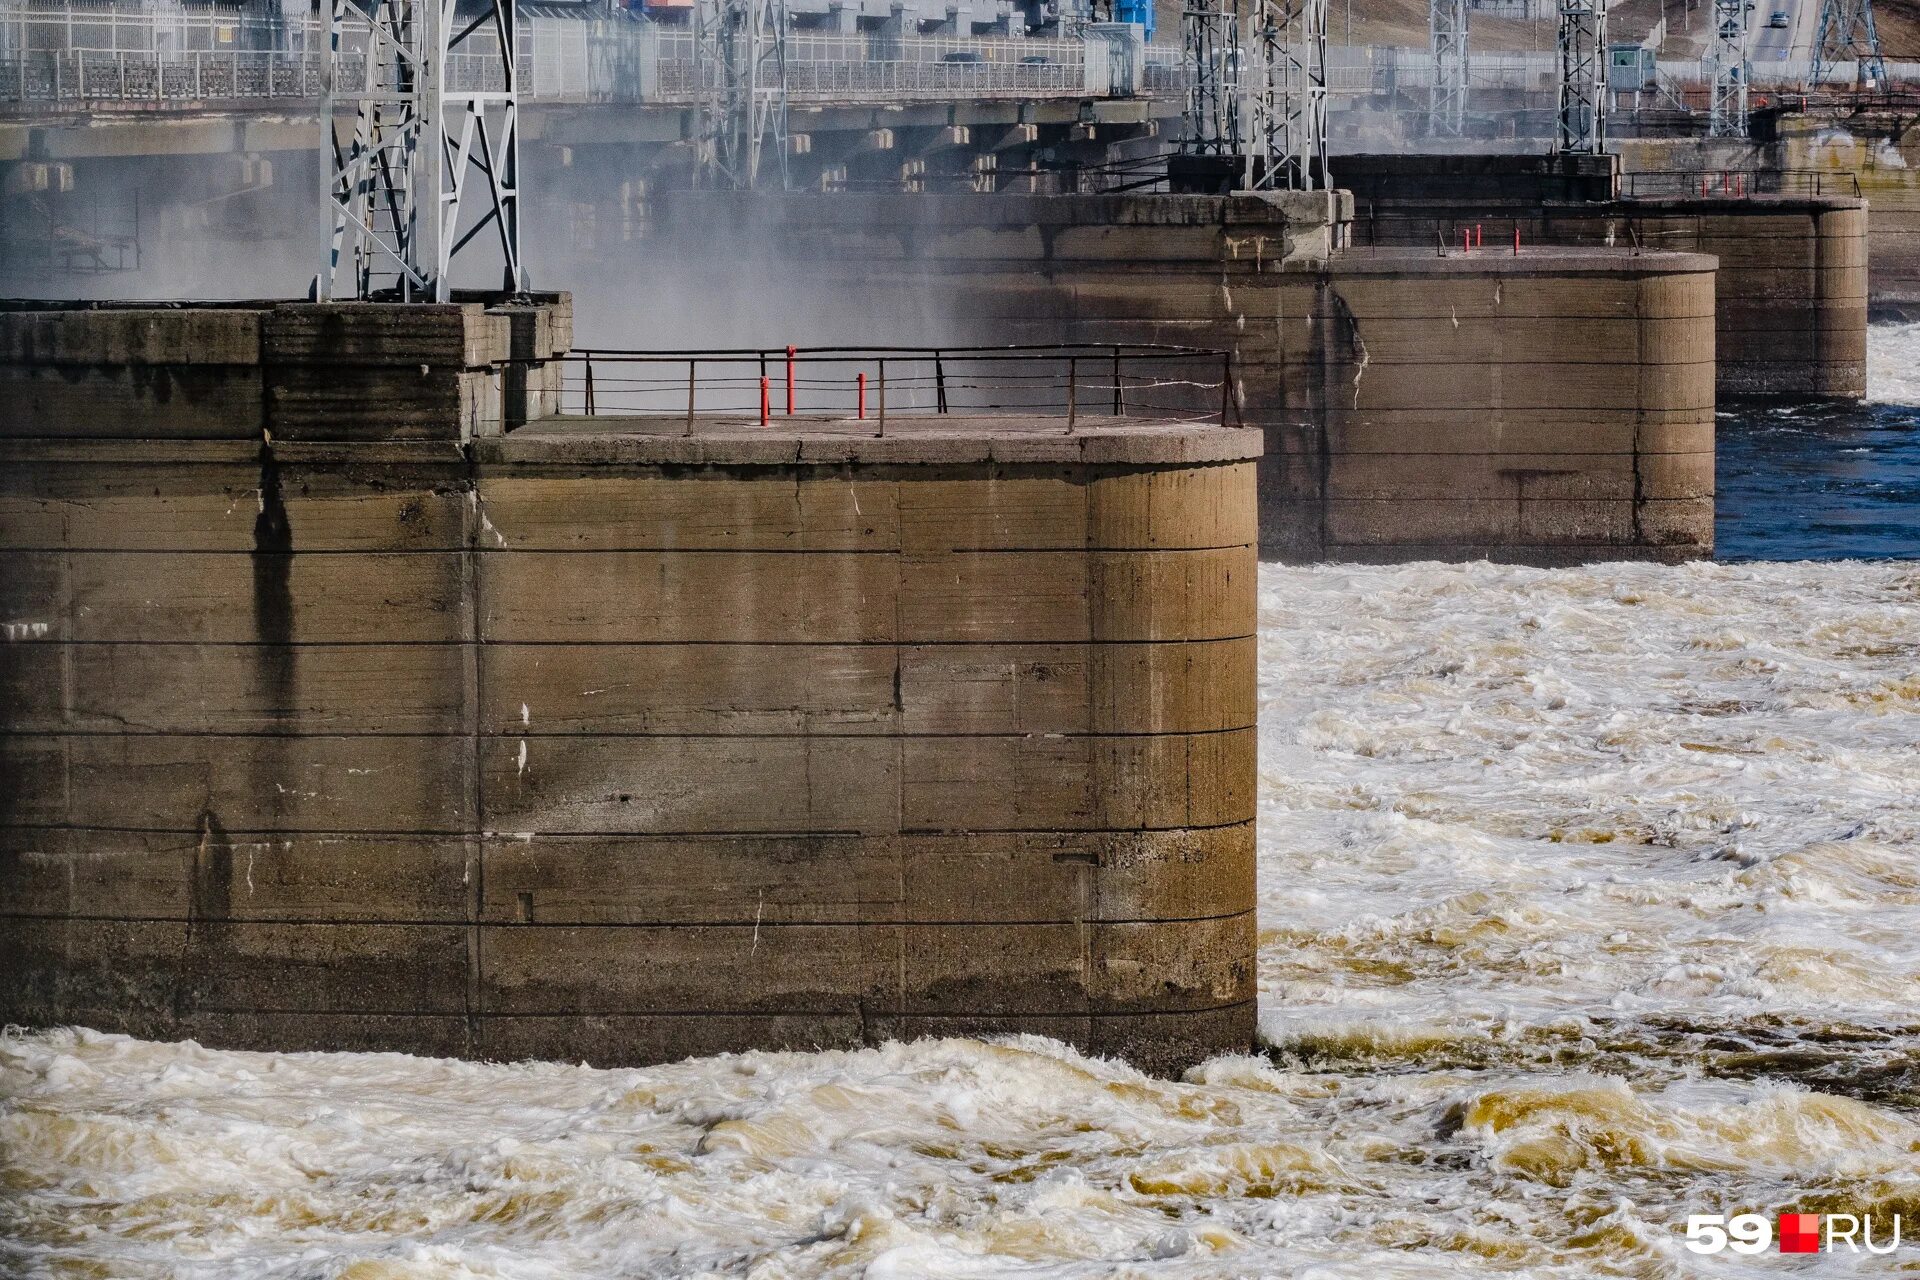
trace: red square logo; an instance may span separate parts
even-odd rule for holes
[[[1820,1249],[1820,1235],[1821,1215],[1805,1213],[1785,1213],[1780,1215],[1778,1231],[1779,1252],[1784,1253],[1817,1253]]]

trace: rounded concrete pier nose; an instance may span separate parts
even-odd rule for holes
[[[1160,1071],[1252,1045],[1254,1024],[1255,476],[1259,431],[1118,417],[958,416],[780,420],[542,417],[503,434],[398,439],[357,418],[330,440],[322,417],[296,442],[140,436],[68,399],[60,439],[1,439],[0,574],[9,608],[0,766],[12,782],[0,825],[0,1022],[80,1024],[219,1044],[639,1063],[748,1048],[849,1047],[923,1035],[1041,1032]]]

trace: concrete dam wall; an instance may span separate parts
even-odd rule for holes
[[[1705,253],[1716,257],[1716,386],[1720,396],[1861,398],[1864,394],[1868,290],[1868,212],[1864,200],[1829,194],[1759,194],[1740,187],[1754,175],[1701,171],[1697,193],[1685,173],[1662,174],[1677,189],[1661,194],[1616,195],[1611,157],[1560,157],[1599,170],[1576,179],[1557,171],[1552,156],[1342,156],[1333,161],[1336,179],[1355,193],[1353,240],[1361,245],[1458,246],[1464,232],[1479,231],[1491,247],[1510,246],[1517,230],[1523,246],[1556,245]],[[1625,186],[1633,190],[1648,175],[1628,175]]]
[[[883,439],[867,423],[551,417],[566,309],[552,302],[515,308],[340,305],[0,312],[15,403],[0,438],[0,758],[0,1022],[82,1024],[232,1047],[366,1049],[629,1064],[732,1049],[859,1045],[890,1037],[1034,1030],[1162,1070],[1251,1044],[1254,1014],[1255,432],[1128,418],[893,418]]]
[[[877,324],[912,341],[1180,343],[1232,351],[1239,411],[1267,435],[1260,496],[1260,549],[1268,558],[1383,561],[1483,557],[1548,565],[1617,558],[1680,560],[1712,553],[1715,260],[1699,254],[1489,246],[1471,254],[1395,249],[1337,251],[1345,196],[1320,194],[1270,198],[1186,196],[1088,197],[799,196],[758,201],[705,193],[673,197],[662,222],[701,229],[701,239],[766,246],[751,272],[722,261],[689,276],[720,294],[738,288],[744,309],[758,294],[857,299]],[[678,245],[696,263],[697,244]]]

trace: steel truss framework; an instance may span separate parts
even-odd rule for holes
[[[1558,0],[1558,102],[1554,153],[1599,154],[1606,150],[1604,93],[1607,50],[1607,0]]]
[[[1714,40],[1709,53],[1704,77],[1710,89],[1709,137],[1744,137],[1748,134],[1751,67],[1747,54],[1747,24],[1748,0],[1714,0]]]
[[[1251,24],[1252,63],[1248,96],[1247,163],[1245,186],[1249,189],[1319,190],[1327,185],[1326,68],[1328,0],[1254,0]]]
[[[695,185],[750,190],[771,184],[785,190],[789,181],[788,157],[787,14],[785,0],[696,0],[694,12],[696,73],[700,87],[700,116],[695,169]]]
[[[1885,84],[1887,75],[1884,57],[1878,36],[1871,0],[1822,0],[1809,82],[1811,88],[1825,82],[1839,63],[1854,62],[1856,70],[1856,85]]]
[[[453,259],[489,227],[496,230],[506,290],[526,288],[521,248],[515,0],[490,0],[476,16],[457,18],[455,0],[371,0],[369,9],[332,0],[326,109],[330,237],[326,264],[314,281],[313,297],[397,298],[403,301],[445,301],[451,296]],[[449,55],[457,50],[475,64],[475,87],[451,88],[447,76]],[[349,102],[354,108],[350,132],[343,136],[336,110]],[[479,202],[468,200],[476,177],[482,192]],[[475,202],[482,208],[477,217],[462,218]]]
[[[1429,0],[1430,46],[1432,65],[1429,112],[1429,133],[1438,136],[1458,136],[1463,132],[1468,88],[1469,52],[1469,20],[1466,0]]]
[[[1241,50],[1240,37],[1242,16],[1240,0],[1189,0],[1182,11],[1183,58],[1188,80],[1179,151],[1195,155],[1236,155],[1242,152],[1240,97]]]

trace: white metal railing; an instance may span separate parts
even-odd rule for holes
[[[189,105],[200,102],[318,99],[324,87],[325,27],[309,17],[278,18],[236,8],[157,9],[111,0],[70,0],[56,5],[0,0],[0,104],[19,112],[60,104]],[[871,103],[966,99],[1124,96],[1131,91],[1165,97],[1183,92],[1185,76],[1175,49],[1146,48],[1136,80],[1114,89],[1089,61],[1086,41],[1072,39],[793,32],[787,42],[789,93],[793,101]],[[629,20],[537,17],[521,23],[522,92],[528,102],[689,104],[700,97],[690,32]],[[1433,72],[1432,56],[1423,47],[1334,45],[1327,50],[1328,91],[1347,97],[1426,91]],[[1471,87],[1539,91],[1554,82],[1553,53],[1479,52],[1469,59]],[[1768,94],[1805,88],[1810,67],[1804,60],[1753,63],[1751,86]],[[485,88],[498,63],[479,54],[453,56],[448,79],[458,87]],[[1684,87],[1701,82],[1698,60],[1662,60],[1660,79]],[[1920,63],[1889,63],[1894,85],[1920,83]],[[1853,64],[1838,64],[1825,81],[1832,88],[1854,87]]]
[[[324,88],[325,34],[319,23],[309,18],[269,21],[233,13],[168,14],[71,3],[55,9],[0,5],[0,102],[30,109],[38,104],[160,104],[319,97]],[[1091,84],[1082,40],[864,34],[792,33],[788,39],[788,86],[791,101],[868,103],[955,99],[1114,96],[1106,82]],[[631,21],[534,18],[521,23],[519,58],[524,101],[688,104],[700,97],[690,33]],[[478,51],[450,57],[447,78],[457,88],[486,89],[499,74],[498,61]]]

